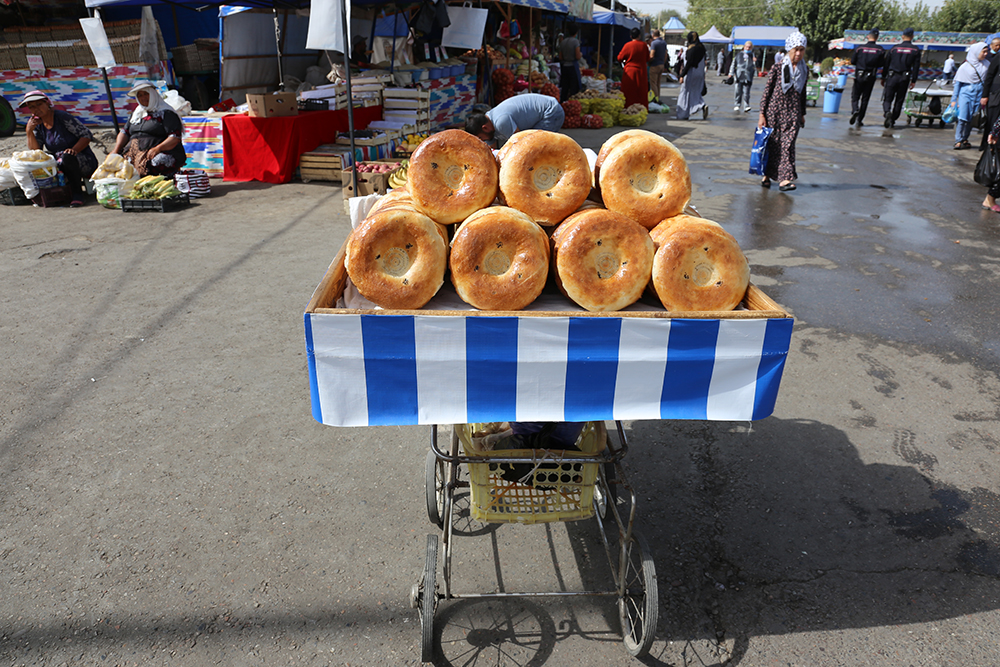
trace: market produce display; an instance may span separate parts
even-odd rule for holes
[[[648,116],[648,110],[640,104],[633,104],[619,113],[618,118],[618,124],[625,126],[632,126],[637,127],[645,124]]]
[[[361,295],[382,307],[396,309],[420,309],[438,292],[443,283],[448,254],[447,233],[445,229],[426,216],[412,209],[400,207],[387,209],[370,216],[352,232],[346,248],[345,267],[349,276]]]
[[[450,260],[451,280],[460,299],[481,310],[520,310],[529,305],[541,294],[548,276],[549,260],[549,240],[543,230],[527,215],[510,207],[492,206],[472,214],[458,227],[451,245]]]
[[[399,144],[399,148],[408,152],[412,152],[416,150],[420,143],[430,136],[430,132],[423,132],[421,133],[411,133],[404,136]]]
[[[602,129],[604,126],[604,122],[600,115],[589,114],[584,114],[581,118],[581,127],[588,129]]]
[[[571,214],[552,234],[552,268],[559,289],[576,304],[592,312],[618,311],[638,300],[648,283],[653,261],[654,245],[646,229],[624,216],[605,209],[590,209]]]
[[[492,73],[491,78],[494,88],[494,97],[496,104],[514,95],[514,84],[516,80],[516,75],[511,70],[504,68],[497,68]]]
[[[647,302],[656,297],[670,311],[731,310],[741,302],[749,285],[749,266],[735,240],[716,223],[681,213],[691,195],[690,174],[681,152],[660,136],[640,129],[616,133],[602,146],[592,175],[581,147],[565,135],[539,130],[517,132],[494,157],[484,143],[460,130],[437,133],[424,142],[407,166],[407,182],[380,199],[346,242],[345,269],[361,295],[382,308],[419,309],[439,291],[449,264],[456,295],[478,310],[515,311],[530,305],[544,290],[547,273],[563,295],[584,309],[596,312],[617,311],[634,303],[648,290]],[[596,179],[604,203],[587,198]],[[448,224],[459,221],[448,251]],[[455,220],[456,210],[468,211],[465,218]],[[542,225],[553,226],[550,241]],[[498,192],[502,205],[493,205]]]
[[[95,181],[110,178],[117,178],[126,181],[135,177],[136,173],[133,166],[128,162],[119,154],[112,153],[107,156],[104,161],[92,175],[90,180]]]
[[[499,186],[502,199],[507,205],[525,213],[541,225],[550,226],[558,224],[581,205],[592,189],[592,175],[586,155],[578,143],[565,134],[540,130],[515,133],[496,157],[500,163]]]
[[[741,302],[749,284],[749,265],[735,238],[714,222],[686,215],[681,215],[663,221],[649,233],[656,247],[651,274],[651,284],[665,309],[678,311],[705,311],[732,310]]]
[[[135,183],[132,189],[126,197],[134,200],[151,199],[163,199],[178,196],[183,194],[175,186],[173,179],[160,176],[147,176],[140,179]]]
[[[416,208],[440,224],[453,224],[462,221],[474,212],[491,204],[496,197],[498,190],[498,166],[491,150],[480,139],[461,130],[446,130],[433,135],[423,142],[411,158],[408,169],[409,190]]]
[[[636,135],[622,141],[608,151],[600,166],[598,182],[604,203],[608,208],[624,215],[651,229],[664,219],[680,214],[691,198],[691,181],[689,169],[683,155],[671,142],[656,134],[639,130]]]
[[[544,95],[550,96],[556,99],[556,100],[560,100],[560,88],[555,84],[550,82],[544,84],[541,88],[539,92]]]

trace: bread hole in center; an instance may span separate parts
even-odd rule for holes
[[[710,265],[702,263],[698,263],[692,272],[692,279],[695,285],[702,287],[714,282],[714,277],[715,273],[714,268]]]
[[[387,275],[395,277],[401,276],[407,273],[412,263],[408,253],[404,248],[394,247],[382,252],[379,261],[380,266],[383,272]]]
[[[496,276],[505,274],[509,269],[511,265],[511,260],[507,252],[501,249],[494,248],[487,253],[482,263],[482,267],[487,274]]]
[[[454,190],[459,189],[462,183],[464,175],[464,171],[462,167],[458,165],[451,165],[446,168],[443,176],[446,186]]]
[[[617,256],[613,252],[603,251],[596,256],[595,264],[599,278],[603,280],[611,277],[617,274],[621,265]]]
[[[645,172],[641,172],[633,178],[633,187],[637,190],[645,194],[651,193],[657,188],[658,180],[656,173]]]
[[[551,166],[544,166],[533,169],[532,176],[535,189],[541,192],[548,191],[557,185],[562,175],[562,170]]]

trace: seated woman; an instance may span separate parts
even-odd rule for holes
[[[182,168],[186,160],[186,155],[182,144],[183,126],[179,116],[170,105],[163,100],[153,84],[148,81],[137,81],[128,94],[137,100],[138,105],[132,113],[128,122],[118,135],[113,152],[121,154],[133,165],[140,176],[159,175],[171,177]]]
[[[60,171],[65,175],[71,194],[71,206],[80,206],[83,202],[83,180],[90,177],[98,165],[97,157],[89,146],[93,136],[90,130],[68,112],[54,109],[48,97],[38,90],[27,93],[21,100],[19,106],[32,114],[26,125],[27,144],[30,150],[44,150],[55,156]]]

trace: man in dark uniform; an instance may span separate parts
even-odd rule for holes
[[[919,67],[921,56],[920,50],[912,43],[914,28],[908,28],[902,32],[902,42],[891,47],[885,55],[885,63],[883,68],[882,83],[885,89],[883,96],[883,109],[885,118],[884,127],[889,128],[894,126],[901,113],[905,98],[908,90],[914,88],[919,72]]]
[[[852,56],[852,64],[855,69],[855,78],[851,96],[852,114],[850,120],[851,125],[857,124],[858,128],[862,127],[863,121],[877,76],[879,70],[884,64],[885,50],[876,43],[879,33],[878,29],[872,29],[867,36],[867,43],[854,49]]]

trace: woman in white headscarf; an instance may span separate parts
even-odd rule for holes
[[[121,154],[133,165],[141,176],[160,175],[171,177],[182,167],[187,158],[182,144],[183,126],[180,117],[170,105],[163,100],[152,82],[139,80],[127,94],[136,99],[138,105],[132,112],[129,120],[119,134],[113,152]]]
[[[988,48],[985,42],[977,42],[968,48],[965,62],[960,66],[954,80],[954,86],[951,103],[957,107],[954,150],[968,149],[972,147],[968,139],[972,129],[970,121],[971,117],[980,108],[980,99],[982,95],[983,83],[989,63],[985,58]]]
[[[778,66],[771,67],[761,99],[758,127],[769,127],[773,129],[768,145],[768,162],[761,185],[770,188],[772,179],[779,179],[779,190],[786,191],[796,189],[795,144],[799,130],[805,123],[807,68],[804,61],[806,38],[801,32],[795,31],[786,40],[786,55]]]

